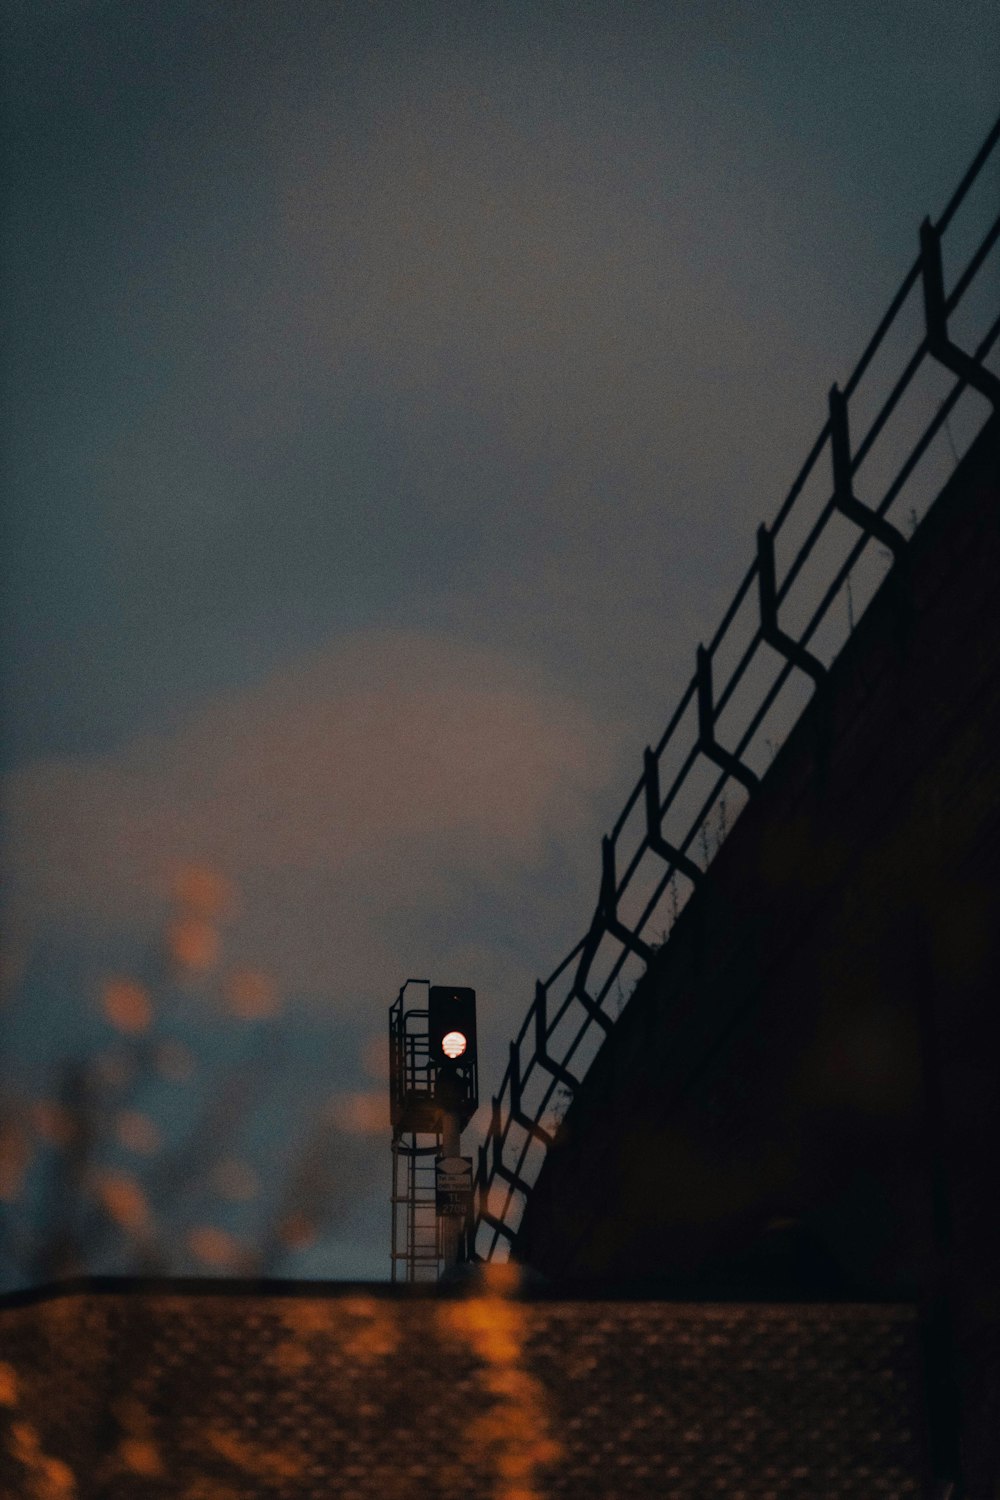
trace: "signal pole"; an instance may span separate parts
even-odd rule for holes
[[[438,1208],[438,1215],[441,1220],[442,1258],[442,1273],[457,1264],[460,1234],[464,1219],[464,1212],[461,1217],[453,1212],[443,1212]],[[442,1110],[442,1149],[441,1162],[461,1161],[460,1150],[461,1127],[458,1115],[449,1110]]]

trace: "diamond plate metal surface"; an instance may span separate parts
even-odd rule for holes
[[[518,1299],[493,1294],[398,1296],[351,1287],[309,1296],[208,1288],[199,1291],[77,1292],[0,1310],[0,1495],[28,1500],[161,1500],[318,1499],[333,1495],[349,1500],[585,1497],[670,1496],[673,1500],[874,1497],[896,1500],[925,1494],[921,1368],[916,1317],[909,1307],[710,1305],[618,1300]]]

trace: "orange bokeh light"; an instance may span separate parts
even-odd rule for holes
[[[316,1227],[306,1215],[300,1212],[293,1212],[285,1217],[278,1229],[278,1236],[284,1246],[291,1250],[303,1250],[315,1243],[317,1238]]]
[[[150,1027],[153,1015],[153,1006],[146,988],[134,980],[123,978],[113,978],[104,983],[102,995],[102,1005],[105,1017],[116,1028],[128,1034],[140,1034]]]
[[[178,917],[168,924],[166,935],[167,950],[170,957],[180,969],[197,972],[205,972],[211,969],[217,961],[220,947],[218,934],[212,923],[203,917],[185,914]]]
[[[203,1225],[193,1228],[189,1233],[187,1239],[189,1248],[193,1256],[204,1264],[221,1268],[230,1268],[239,1260],[239,1249],[235,1240],[229,1233],[215,1226]]]
[[[223,985],[223,1000],[230,1013],[240,1019],[250,1021],[268,1018],[278,1013],[280,1007],[276,987],[271,979],[263,972],[251,969],[236,969],[228,975]]]
[[[156,1445],[149,1438],[135,1437],[126,1437],[121,1442],[119,1452],[123,1465],[132,1472],[143,1477],[155,1478],[164,1476],[163,1463]]]
[[[33,1154],[25,1132],[19,1125],[0,1126],[0,1201],[13,1202],[19,1194],[23,1178]]]
[[[250,1202],[259,1193],[260,1185],[256,1172],[245,1162],[230,1157],[219,1162],[212,1171],[212,1184],[220,1196],[230,1201]]]
[[[137,1111],[122,1111],[117,1118],[117,1135],[120,1142],[125,1148],[138,1154],[153,1154],[160,1148],[161,1140],[160,1132],[154,1122],[147,1116]]]
[[[147,1227],[149,1220],[149,1211],[145,1196],[139,1184],[126,1173],[107,1172],[98,1177],[95,1183],[97,1197],[111,1218],[122,1228],[129,1232],[137,1233]]]
[[[72,1114],[62,1105],[50,1100],[38,1100],[33,1103],[31,1109],[31,1118],[37,1135],[48,1144],[61,1147],[69,1145],[76,1133],[76,1129]]]
[[[223,875],[204,866],[192,865],[179,870],[173,884],[173,897],[175,902],[189,914],[206,918],[216,918],[232,905],[232,887]]]

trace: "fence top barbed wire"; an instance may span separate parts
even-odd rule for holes
[[[659,740],[645,752],[643,772],[602,844],[600,890],[590,927],[537,990],[509,1052],[484,1145],[480,1146],[469,1242],[479,1259],[513,1245],[528,1196],[561,1118],[559,1107],[574,1096],[590,1063],[618,1018],[604,1008],[608,995],[641,974],[660,943],[649,936],[666,915],[662,942],[713,858],[709,829],[715,816],[717,849],[769,767],[776,743],[789,732],[890,568],[900,573],[908,543],[897,519],[905,490],[911,536],[919,521],[918,504],[932,505],[958,455],[951,418],[962,422],[966,450],[1000,402],[1000,379],[985,363],[1000,334],[994,301],[980,316],[973,352],[952,341],[948,323],[971,303],[969,294],[1000,236],[1000,214],[991,220],[946,294],[941,242],[1000,140],[998,118],[936,223],[923,222],[918,255],[842,389],[831,387],[828,417],[771,524],[758,529],[756,554],[710,642],[697,650],[695,671]],[[863,436],[852,451],[849,424],[850,403],[863,407],[864,382],[896,334],[909,352],[880,404],[875,405]],[[882,490],[877,505],[857,498],[854,479],[862,472],[865,491]],[[906,327],[918,287],[923,294],[915,332]],[[716,695],[714,678],[729,664],[729,673]],[[831,606],[843,595],[847,609],[833,616]],[[828,448],[830,467],[818,466]],[[920,469],[924,490],[914,487]]]

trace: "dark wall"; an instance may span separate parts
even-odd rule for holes
[[[563,1136],[543,1167],[519,1234],[518,1256],[547,1274],[570,1278],[647,1277],[665,1280],[687,1294],[913,1296],[948,1313],[941,1326],[953,1328],[966,1404],[980,1402],[982,1421],[1000,1422],[1000,1064],[995,1017],[1000,991],[1000,504],[996,418],[957,471],[910,545],[906,577],[889,577],[715,861],[709,875],[637,988],[567,1115]]]

